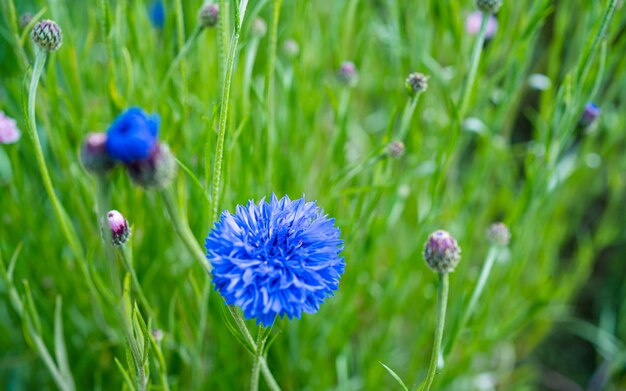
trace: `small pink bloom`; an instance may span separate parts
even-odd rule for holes
[[[107,213],[107,218],[109,227],[111,231],[111,238],[114,245],[118,246],[123,245],[127,241],[130,236],[130,229],[128,225],[128,222],[121,213],[116,210],[112,210]]]
[[[16,121],[13,119],[4,115],[4,113],[0,111],[0,144],[9,144],[17,142],[21,136],[21,132],[19,130],[16,125]]]
[[[479,33],[482,21],[483,13],[479,11],[475,11],[468,15],[466,19],[465,27],[467,32],[472,35],[475,35]],[[497,20],[493,15],[489,15],[487,25],[485,37],[487,40],[492,38],[496,33],[498,28],[498,24]]]

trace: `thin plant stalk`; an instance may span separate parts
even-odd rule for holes
[[[157,97],[161,95],[160,92],[162,92],[173,73],[179,65],[190,49],[197,40],[203,30],[203,29],[199,24],[191,34],[174,59],[171,63],[158,89],[159,93],[156,94]]]
[[[268,161],[266,165],[267,169],[267,180],[271,183],[273,165],[273,160],[275,155],[276,137],[276,129],[275,80],[276,57],[277,47],[278,24],[279,22],[282,3],[282,0],[273,0],[273,9],[270,29],[269,44],[268,61],[266,77],[267,93],[266,101],[268,124],[267,157]]]
[[[78,241],[78,237],[68,218],[66,213],[55,192],[49,172],[46,165],[43,152],[37,131],[35,114],[36,98],[38,84],[41,77],[47,56],[47,51],[42,49],[38,49],[35,59],[29,90],[27,112],[25,112],[27,127],[27,131],[33,143],[36,161],[44,183],[44,187],[52,203],[59,224],[63,233],[75,256],[80,260],[84,259],[83,249]]]
[[[404,140],[408,132],[409,125],[412,118],[421,94],[417,93],[408,100],[403,113],[400,124],[400,127],[398,131],[398,140]]]
[[[460,332],[467,324],[476,309],[477,304],[483,292],[498,254],[498,249],[494,244],[489,250],[484,263],[483,264],[476,286],[473,291],[470,299],[462,315],[460,323],[453,331],[451,337],[445,347],[444,352],[444,358],[451,352],[454,346]]]
[[[259,387],[260,367],[260,359],[262,355],[264,341],[263,340],[263,326],[260,326],[256,343],[256,350],[252,368],[251,378],[250,385],[250,391],[258,391]]]
[[[435,376],[440,355],[444,329],[447,303],[449,286],[449,280],[448,273],[439,273],[438,292],[437,301],[435,333],[431,358],[428,371],[427,377],[421,390],[424,391],[429,391],[433,382]]]
[[[172,223],[177,234],[185,246],[198,262],[206,273],[210,275],[210,267],[203,252],[190,229],[186,221],[183,219],[174,199],[173,195],[170,190],[167,189],[160,191]]]
[[[211,201],[212,221],[216,221],[218,217],[219,205],[219,196],[221,184],[221,180],[225,138],[230,100],[230,94],[236,53],[240,35],[240,26],[237,24],[231,44],[228,60],[223,92],[220,107],[218,138],[216,147],[215,160],[212,177],[213,179],[211,195]],[[208,137],[205,147],[205,180],[208,190],[210,165],[209,142]]]
[[[131,283],[134,287],[135,291],[149,316],[152,319],[156,319],[155,313],[150,305],[148,300],[145,295],[138,279],[131,260],[131,256],[126,246],[124,246],[118,249],[118,254],[119,254],[125,269],[127,273],[129,273],[131,279]]]
[[[465,114],[471,93],[473,89],[482,52],[484,45],[489,17],[488,13],[482,13],[482,19],[479,33],[475,42],[472,53],[470,63],[470,68],[458,107],[459,108],[458,117],[461,121]]]

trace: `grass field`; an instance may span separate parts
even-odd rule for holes
[[[468,34],[464,19],[476,9],[473,1],[307,0],[219,1],[218,26],[198,29],[198,12],[203,0],[166,0],[163,27],[153,25],[149,1],[0,0],[0,111],[16,120],[23,137],[0,147],[0,389],[9,390],[222,390],[255,389],[261,367],[259,389],[277,389],[267,379],[269,370],[282,390],[403,390],[393,373],[413,391],[427,378],[435,331],[438,276],[425,265],[422,253],[429,234],[440,228],[452,233],[462,250],[462,260],[450,277],[442,353],[432,390],[626,390],[626,229],[626,16],[620,0],[505,0],[497,15],[498,31],[482,44],[483,33]],[[337,291],[313,314],[275,321],[262,354],[249,354],[239,314],[214,290],[203,253],[205,239],[222,211],[274,194],[315,201],[340,227],[346,268]],[[163,190],[135,186],[121,166],[99,177],[81,165],[81,146],[88,132],[106,132],[115,118],[132,105],[161,116],[159,137],[178,160],[176,178]],[[31,41],[30,32],[39,19],[53,19],[62,29],[63,45],[45,56]],[[132,235],[124,247],[113,248],[99,226],[109,209],[120,210],[132,227]],[[510,245],[496,247],[487,240],[486,230],[499,220],[511,229]],[[489,253],[495,261],[471,316],[465,314]],[[428,89],[414,96],[406,92],[405,80],[412,71],[428,75]],[[592,125],[584,128],[579,121],[588,102],[595,102],[602,112]],[[32,80],[38,57],[43,69],[34,97]],[[359,76],[340,74],[345,61],[353,62]],[[402,141],[405,153],[392,156],[388,145]],[[254,319],[245,321],[255,343],[259,329]],[[27,25],[22,24],[25,12],[35,16]]]

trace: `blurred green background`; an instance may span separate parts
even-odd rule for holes
[[[463,123],[457,117],[457,103],[467,76],[474,37],[465,31],[465,19],[474,9],[473,1],[283,0],[278,24],[276,57],[272,56],[270,34],[259,32],[259,17],[271,26],[274,1],[250,1],[239,45],[227,131],[221,210],[275,193],[316,200],[342,229],[347,267],[338,292],[314,315],[276,322],[268,362],[280,385],[287,390],[395,390],[398,385],[379,362],[389,366],[410,385],[417,385],[426,375],[435,321],[436,275],[425,266],[420,252],[429,233],[440,227],[453,233],[463,250],[463,260],[451,278],[445,342],[471,292],[489,247],[484,232],[493,221],[504,221],[513,233],[510,248],[499,257],[479,306],[435,382],[435,388],[450,390],[626,390],[626,279],[625,184],[626,17],[620,5],[608,26],[607,35],[593,44],[609,1],[568,0],[506,1],[498,14],[499,30],[484,48],[476,82]],[[165,1],[166,20],[162,30],[150,26],[147,1],[0,0],[0,110],[17,120],[24,137],[15,145],[0,145],[0,298],[0,388],[9,390],[56,389],[15,303],[20,300],[36,310],[42,342],[53,352],[55,299],[61,296],[63,328],[70,369],[78,389],[121,389],[122,375],[113,358],[125,363],[124,339],[107,286],[107,270],[95,207],[95,180],[79,165],[78,150],[87,131],[104,131],[119,112],[134,104],[162,116],[161,137],[190,172],[181,169],[172,188],[200,244],[214,223],[204,195],[205,145],[214,150],[223,81],[220,60],[230,41],[234,12],[223,6],[220,27],[203,31],[161,92],[159,87],[173,59],[196,26],[200,0]],[[247,388],[252,360],[226,328],[221,297],[211,290],[210,281],[176,236],[158,194],[135,187],[121,169],[109,175],[111,207],[122,212],[133,226],[131,248],[139,281],[155,313],[150,325],[165,334],[161,343],[171,390]],[[74,225],[87,256],[77,260],[64,239],[41,181],[22,113],[35,50],[18,17],[27,12],[55,20],[63,30],[63,46],[49,57],[38,92],[37,121],[47,163],[56,191]],[[404,88],[405,77],[414,70],[430,75],[428,91],[421,95],[404,140],[406,154],[395,160],[384,154],[386,145],[399,137],[401,117],[409,100]],[[595,101],[603,111],[592,132],[576,126],[585,103]],[[340,84],[335,73],[345,60],[354,61],[360,76],[354,88]],[[531,74],[546,74],[552,84],[538,88]],[[163,389],[152,358],[151,389]],[[275,79],[275,100],[268,99],[268,83]],[[95,281],[97,295],[90,294],[86,275]],[[6,273],[14,258],[15,273]]]

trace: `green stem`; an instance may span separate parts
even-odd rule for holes
[[[221,184],[222,167],[224,151],[224,146],[230,99],[230,93],[232,81],[232,77],[236,53],[240,35],[240,30],[238,25],[235,30],[234,36],[231,44],[225,81],[220,107],[219,125],[218,132],[218,137],[215,156],[215,163],[213,169],[213,179],[211,199],[212,209],[212,221],[217,221],[219,208],[219,196]],[[209,178],[210,157],[208,137],[205,149],[205,179],[208,190]]]
[[[134,287],[136,292],[146,311],[151,319],[156,319],[154,311],[150,305],[148,300],[145,295],[140,284],[133,266],[126,246],[125,246],[118,249],[118,253],[119,253],[126,271],[130,274],[131,282]]]
[[[45,63],[47,56],[47,51],[42,49],[38,49],[35,59],[28,97],[28,107],[26,115],[27,121],[27,132],[33,142],[37,164],[43,180],[45,189],[53,205],[54,210],[62,231],[75,256],[81,261],[84,259],[83,249],[78,241],[78,237],[73,227],[69,221],[66,213],[56,195],[45,161],[43,152],[37,131],[35,112],[37,88]]]
[[[281,391],[281,389],[270,370],[267,363],[267,362],[264,356],[260,357],[260,363],[261,371],[263,375],[269,389],[273,391]]]
[[[479,299],[485,287],[498,253],[498,249],[496,246],[492,246],[489,250],[481,270],[478,281],[467,306],[464,311],[459,325],[453,330],[451,337],[444,350],[444,358],[451,352],[454,347],[457,338],[461,330],[465,327],[475,310]]]
[[[469,72],[459,105],[458,104],[459,109],[458,116],[459,120],[463,120],[476,77],[481,55],[485,40],[488,21],[490,15],[486,13],[482,13],[482,18],[480,30],[474,46],[470,62],[470,67]]]
[[[195,257],[207,274],[210,274],[210,267],[204,252],[201,248],[185,220],[183,220],[177,207],[173,196],[170,190],[166,189],[161,191],[164,202],[174,228],[177,234],[190,253]]]
[[[412,118],[421,94],[417,94],[410,98],[405,107],[402,117],[399,130],[398,131],[398,135],[397,140],[404,140],[408,132],[409,125]]]
[[[275,115],[276,111],[275,100],[275,73],[276,61],[278,25],[280,17],[280,13],[282,4],[282,0],[273,0],[273,9],[270,29],[269,44],[268,61],[266,77],[267,93],[267,107],[268,129],[267,152],[267,157],[268,161],[266,165],[267,169],[267,181],[271,183],[273,165],[273,160],[275,155],[276,137],[277,139],[276,130]]]
[[[197,26],[183,46],[178,53],[170,65],[158,89],[157,97],[160,97],[163,90],[166,84],[172,76],[174,72],[190,49],[198,38],[203,30],[202,26]]]
[[[431,358],[427,377],[421,391],[429,391],[434,379],[440,354],[445,322],[445,318],[449,285],[449,280],[448,273],[440,273],[439,275],[438,292],[437,301],[436,324],[435,333]]]
[[[264,339],[263,336],[263,326],[260,326],[258,333],[256,345],[256,350],[253,363],[251,375],[250,387],[250,391],[258,391],[259,387],[260,367],[260,360],[262,356],[263,352]]]
[[[253,338],[245,323],[245,321],[239,310],[233,306],[227,306],[227,307],[244,339],[249,348],[253,351],[256,361],[258,358],[258,363],[262,374],[267,383],[268,387],[273,391],[280,391],[281,389],[273,376],[265,358],[263,355],[263,346],[259,347]]]
[[[600,42],[604,37],[608,28],[609,23],[614,15],[618,4],[618,0],[610,0],[609,4],[603,16],[599,29],[594,38],[594,40],[586,56],[577,78],[577,80],[585,80],[593,61],[599,47]]]

